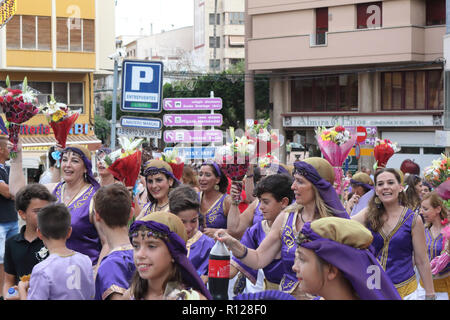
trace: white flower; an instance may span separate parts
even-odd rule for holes
[[[44,245],[44,248],[43,246],[37,254],[38,254],[38,255],[41,259],[45,259],[48,255],[48,250]]]

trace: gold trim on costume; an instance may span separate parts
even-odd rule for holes
[[[102,295],[102,300],[106,300],[107,297],[114,293],[122,294],[123,295],[127,289],[126,288],[122,288],[114,284],[115,285],[112,285],[106,290],[105,291]]]
[[[416,290],[417,290],[418,285],[417,284],[416,276],[415,273],[412,277],[405,281],[399,284],[394,284],[398,292],[402,299],[412,293]]]
[[[187,257],[189,257],[190,251],[191,246],[200,239],[203,234],[201,231],[197,230],[197,231],[192,238],[188,239],[186,243],[187,255]]]

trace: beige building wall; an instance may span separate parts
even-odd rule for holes
[[[95,0],[96,8],[96,45],[97,49],[96,64],[96,74],[110,73],[114,66],[113,60],[109,59],[108,56],[114,53],[116,49],[115,46],[115,0]]]

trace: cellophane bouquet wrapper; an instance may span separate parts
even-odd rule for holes
[[[342,193],[343,186],[342,184],[343,174],[342,165],[350,152],[356,141],[356,134],[352,133],[343,127],[341,126],[336,126],[328,129],[324,128],[316,128],[316,138],[320,149],[324,157],[333,167],[335,174],[335,182],[336,186],[335,189],[338,194]]]
[[[262,123],[256,120],[250,125],[246,125],[246,135],[247,139],[252,140],[255,147],[255,156],[258,158],[265,156],[266,154],[270,154],[276,151],[280,147],[281,143],[277,131],[269,128],[270,120],[271,119],[267,119]]]
[[[1,90],[0,97],[0,104],[5,114],[5,117],[7,121],[7,125],[9,140],[13,145],[11,152],[11,157],[15,157],[18,150],[18,144],[21,124],[29,120],[39,112],[37,95],[37,91],[29,87],[28,86],[26,76],[21,86],[21,89],[11,88],[9,78],[7,76],[6,83],[7,88]]]
[[[175,177],[179,180],[183,179],[182,178],[184,166],[184,158],[179,156],[177,149],[174,149],[170,152],[163,152],[161,156],[161,159],[169,164],[172,170]]]

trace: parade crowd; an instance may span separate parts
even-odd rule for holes
[[[450,197],[449,179],[446,175],[439,185],[431,185],[420,168],[413,160],[405,160],[400,168],[386,168],[387,159],[372,170],[364,167],[356,173],[346,172],[337,183],[335,167],[325,158],[309,157],[288,165],[278,162],[249,165],[242,181],[233,180],[216,161],[211,160],[196,164],[184,163],[182,172],[176,172],[170,161],[147,145],[140,145],[126,155],[138,157],[135,161],[116,163],[114,172],[111,161],[114,151],[104,147],[95,152],[95,157],[82,145],[54,146],[48,150],[49,167],[37,183],[26,183],[20,141],[14,157],[10,157],[11,144],[6,137],[0,137],[0,286],[4,300],[209,300],[217,298],[211,287],[211,251],[216,244],[224,244],[231,256],[231,262],[225,262],[225,299],[234,300],[268,299],[329,300],[399,300],[404,299],[421,300],[450,299],[450,236],[447,201]],[[137,181],[125,182],[136,168]]]

